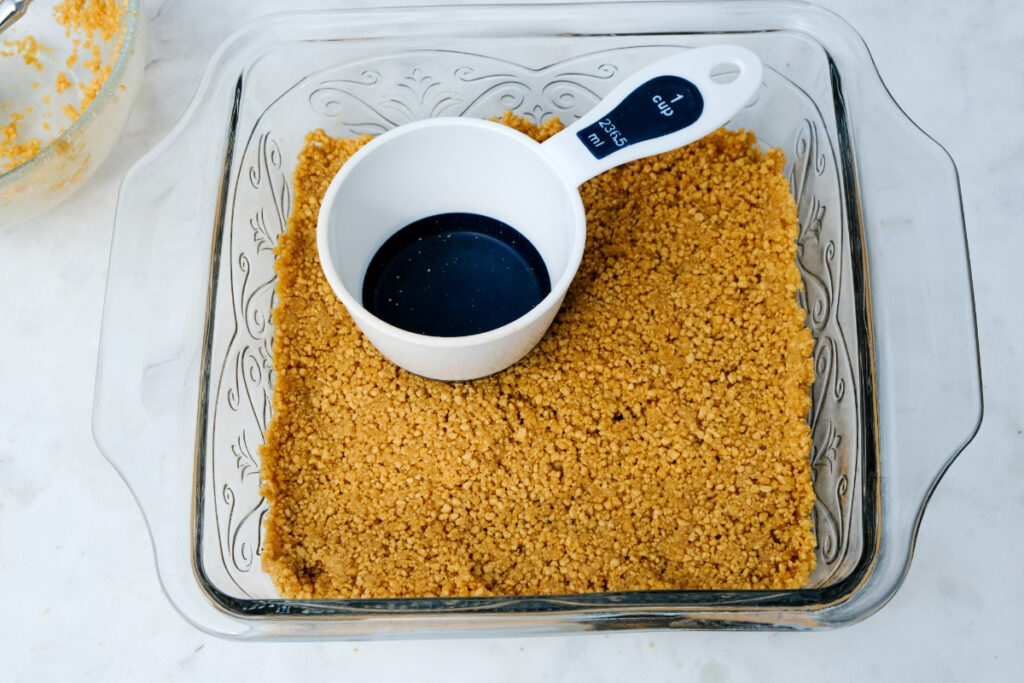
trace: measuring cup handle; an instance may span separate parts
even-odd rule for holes
[[[542,144],[541,151],[577,186],[604,171],[631,161],[679,148],[699,139],[721,126],[750,101],[762,81],[763,68],[760,59],[751,50],[731,45],[717,45],[692,49],[661,60],[640,70],[618,86],[589,112],[577,121]]]

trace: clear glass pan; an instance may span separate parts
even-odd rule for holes
[[[95,396],[94,431],[99,447],[131,486],[150,527],[163,588],[181,613],[200,629],[230,637],[379,637],[428,634],[528,633],[629,628],[814,629],[851,623],[872,614],[895,593],[908,567],[920,517],[934,485],[981,424],[981,391],[970,274],[956,170],[946,152],[917,128],[889,97],[859,36],[837,16],[813,6],[788,2],[636,2],[565,5],[443,7],[286,14],[258,21],[233,34],[213,57],[193,102],[175,130],[127,174],[121,189],[112,248]],[[536,121],[579,116],[631,71],[673,50],[727,40],[751,48],[766,62],[766,78],[754,102],[729,123],[754,130],[765,144],[783,148],[801,222],[799,256],[817,369],[811,416],[818,567],[806,589],[785,591],[668,591],[534,597],[302,601],[281,599],[258,565],[265,502],[259,496],[258,448],[270,414],[274,244],[290,213],[290,178],[306,132],[319,127],[334,135],[381,132],[404,122],[437,115],[493,116],[509,108]]]

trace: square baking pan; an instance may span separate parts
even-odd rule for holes
[[[875,612],[894,594],[906,573],[923,508],[943,472],[976,432],[981,420],[981,390],[970,273],[956,169],[946,152],[913,124],[890,98],[860,37],[839,17],[815,6],[789,2],[631,2],[562,5],[425,7],[282,14],[250,24],[229,37],[213,58],[185,115],[168,137],[128,172],[120,190],[105,303],[94,411],[94,433],[100,448],[129,484],[148,522],[163,589],[183,616],[204,631],[235,638],[393,637],[432,634],[530,633],[635,628],[813,629],[852,623]],[[673,51],[722,41],[755,50],[766,66],[756,98],[727,125],[754,130],[763,145],[782,148],[799,216],[798,258],[816,371],[810,415],[817,567],[805,589],[769,591],[645,591],[548,596],[294,601],[280,597],[259,564],[266,503],[260,495],[259,449],[271,414],[275,244],[291,212],[291,177],[306,133],[318,127],[335,136],[379,133],[407,122],[434,116],[493,117],[508,109],[538,124],[554,115],[571,123],[634,70]]]

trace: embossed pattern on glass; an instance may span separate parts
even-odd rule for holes
[[[376,134],[410,121],[435,116],[495,116],[508,109],[538,124],[555,115],[569,122],[589,109],[623,77],[677,45],[627,45],[587,52],[536,69],[491,55],[445,50],[410,52],[366,59],[323,70],[292,85],[256,118],[253,127],[238,136],[245,142],[233,175],[220,256],[222,282],[215,303],[209,394],[208,481],[204,506],[217,526],[203,534],[202,562],[217,589],[233,597],[271,599],[277,596],[259,563],[266,503],[259,495],[258,449],[269,420],[273,382],[271,313],[274,303],[273,249],[291,211],[290,180],[305,132],[320,127],[335,135]],[[813,515],[818,544],[818,567],[810,580],[813,587],[827,586],[848,576],[863,552],[859,471],[862,447],[858,416],[860,366],[849,228],[846,222],[841,178],[833,141],[813,99],[778,73],[769,69],[758,97],[729,124],[753,129],[765,145],[782,147],[799,215],[798,263],[805,287],[801,296],[815,340],[814,357],[816,376],[809,419],[813,437],[811,461],[816,499]],[[780,108],[800,114],[794,117],[772,116]]]

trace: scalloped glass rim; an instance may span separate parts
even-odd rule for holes
[[[123,26],[124,40],[110,73],[100,90],[86,109],[69,127],[35,155],[23,163],[0,175],[0,187],[8,182],[14,183],[30,172],[34,166],[44,164],[60,153],[57,148],[62,142],[75,137],[94,120],[114,95],[120,86],[137,38],[137,27],[139,19],[140,0],[125,0],[127,7]]]

